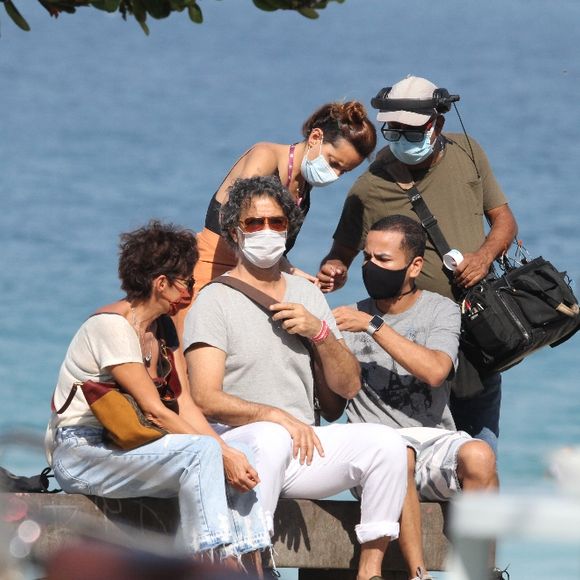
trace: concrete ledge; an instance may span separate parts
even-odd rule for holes
[[[60,493],[62,494],[1,494],[3,505],[6,501],[11,509],[24,510],[43,523],[43,533],[36,548],[42,553],[50,552],[72,536],[81,534],[90,527],[101,537],[126,537],[136,543],[149,532],[173,535],[177,529],[179,516],[177,502],[173,499],[138,498],[130,499],[108,499]],[[358,502],[321,500],[280,500],[276,514],[274,543],[276,565],[281,568],[301,568],[300,578],[347,578],[337,570],[355,570],[358,559],[359,549],[354,533],[354,526],[358,523],[360,514]],[[424,502],[421,506],[423,521],[423,540],[427,567],[432,570],[442,570],[449,543],[444,533],[445,518],[441,504]],[[388,551],[383,570],[391,572],[384,578],[396,579],[405,568],[397,542],[393,542]],[[323,569],[335,570],[330,576],[324,576]],[[309,575],[309,568],[315,575]]]

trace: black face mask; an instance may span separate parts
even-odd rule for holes
[[[362,275],[364,284],[370,297],[376,300],[389,299],[398,295],[404,282],[406,273],[410,263],[402,269],[396,270],[391,270],[378,266],[369,260],[362,267]]]

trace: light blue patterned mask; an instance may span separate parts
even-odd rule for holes
[[[305,153],[301,165],[301,173],[305,180],[313,186],[322,187],[330,184],[338,179],[338,175],[331,167],[321,151],[322,145],[322,141],[320,144],[320,154],[314,159],[310,161]]]
[[[409,142],[402,134],[398,141],[390,143],[389,147],[394,156],[403,163],[409,165],[415,165],[420,163],[429,157],[434,152],[433,145],[430,141],[435,128],[433,127],[425,132],[423,140],[419,142]]]

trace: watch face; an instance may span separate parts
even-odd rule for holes
[[[372,335],[375,332],[384,324],[384,320],[380,316],[376,315],[375,314],[369,323],[369,327],[367,332]]]
[[[377,330],[384,324],[384,320],[380,316],[376,315],[372,317],[371,323],[376,330]]]

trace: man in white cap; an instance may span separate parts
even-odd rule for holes
[[[434,215],[449,246],[460,251],[464,258],[455,268],[453,285],[444,270],[441,259],[430,238],[427,244],[422,272],[417,281],[417,287],[453,298],[453,286],[466,288],[474,285],[486,276],[493,261],[508,249],[517,232],[517,225],[505,196],[495,178],[485,154],[477,142],[466,134],[442,133],[445,120],[444,114],[458,98],[424,78],[409,76],[390,88],[382,90],[372,104],[379,109],[377,120],[383,123],[382,132],[389,145],[379,152],[367,171],[356,181],[347,197],[330,252],[323,260],[318,276],[323,291],[330,292],[343,286],[346,281],[348,268],[362,247],[370,226],[381,218],[394,214],[402,214],[418,220],[407,193],[412,186],[416,186],[430,211]],[[450,405],[458,428],[486,441],[496,450],[499,431],[499,416],[501,396],[501,376],[496,373],[481,376],[460,352],[460,361]],[[483,222],[484,214],[492,227],[486,237]]]

